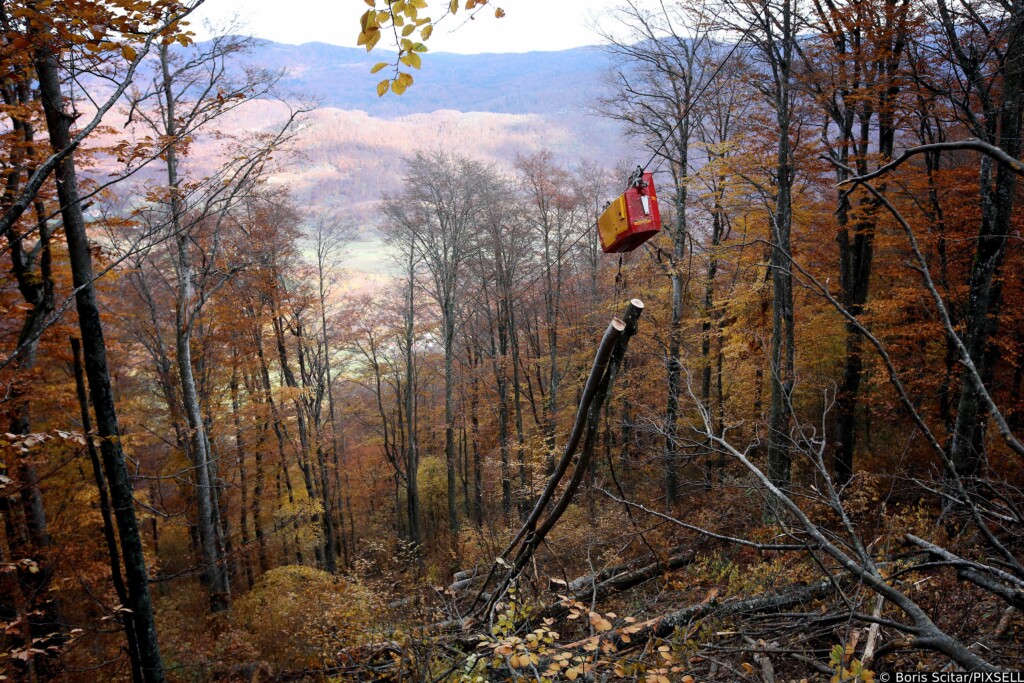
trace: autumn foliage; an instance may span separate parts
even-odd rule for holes
[[[217,123],[279,93],[279,74],[236,66],[248,40],[228,35],[194,46],[187,24],[190,4],[100,1],[0,6],[0,160],[3,285],[0,289],[0,517],[0,675],[19,680],[408,680],[873,681],[878,671],[992,670],[1020,665],[1022,640],[1024,328],[1019,174],[1024,83],[1024,3],[891,1],[628,4],[612,15],[622,32],[607,36],[618,66],[597,109],[620,124],[638,151],[626,164],[524,150],[506,165],[460,150],[410,146],[398,192],[373,191],[373,209],[302,205],[284,180],[309,105],[282,100],[280,124],[229,137]],[[358,29],[367,50],[394,33],[400,50],[378,91],[403,94],[439,15],[479,11],[487,3],[370,2]],[[602,254],[593,222],[638,162],[656,175],[664,230],[641,248],[620,257]],[[370,234],[380,262],[372,281],[346,270],[352,242]],[[601,335],[625,334],[615,347],[601,365]],[[630,310],[635,329],[609,322]]]

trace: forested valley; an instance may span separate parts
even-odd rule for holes
[[[3,0],[0,4],[0,260],[0,518],[0,679],[32,681],[645,681],[888,681],[897,672],[1019,672],[1024,660],[1024,248],[1021,239],[1024,0],[627,0],[609,16],[602,46],[615,65],[591,111],[619,125],[632,155],[570,159],[551,150],[525,149],[505,164],[479,159],[471,146],[407,141],[398,188],[373,188],[373,210],[355,210],[338,196],[314,205],[294,192],[286,172],[307,163],[295,141],[318,134],[309,116],[317,104],[280,87],[281,74],[243,60],[254,41],[229,31],[198,41],[189,23],[195,5],[177,0]],[[515,17],[485,0],[370,0],[360,25],[341,27],[380,58],[378,95],[399,98],[430,65],[433,25],[475,13]],[[632,252],[603,254],[596,223],[636,167],[654,175],[662,231]],[[379,277],[367,280],[349,270],[352,245],[368,233],[378,237]],[[255,102],[274,102],[276,115],[240,133],[221,124]]]

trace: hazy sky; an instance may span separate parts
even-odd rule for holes
[[[601,14],[620,3],[616,0],[491,0],[492,6],[484,8],[473,21],[467,21],[462,14],[448,17],[436,27],[429,44],[430,50],[470,54],[485,52],[523,52],[537,50],[555,50],[599,43],[599,38],[590,27]],[[192,23],[199,39],[207,37],[201,26],[202,20],[223,21],[237,15],[246,33],[274,41],[296,44],[315,41],[355,47],[359,17],[368,7],[362,0],[206,0]],[[431,12],[440,14],[445,0],[430,0]],[[506,11],[506,17],[495,19],[493,7],[500,7]]]

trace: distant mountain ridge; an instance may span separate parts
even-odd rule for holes
[[[424,55],[422,70],[414,71],[415,83],[401,98],[389,93],[381,99],[377,96],[375,86],[388,71],[371,75],[370,70],[375,63],[394,59],[394,52],[378,51],[367,53],[363,48],[350,48],[315,42],[293,45],[260,40],[244,61],[274,70],[284,70],[285,76],[281,84],[285,90],[317,98],[324,106],[348,110],[364,110],[372,116],[388,118],[447,109],[465,112],[475,111],[494,113],[554,115],[582,114],[607,90],[604,75],[612,65],[610,56],[597,46],[546,52],[465,55],[439,52]]]
[[[297,205],[311,210],[329,210],[357,229],[361,239],[351,244],[345,267],[377,277],[388,269],[378,232],[381,196],[401,191],[406,159],[419,150],[442,150],[467,155],[511,173],[516,158],[550,150],[565,167],[631,167],[642,155],[624,138],[617,122],[598,116],[591,107],[608,89],[604,75],[613,64],[609,55],[595,47],[546,52],[467,55],[428,52],[412,86],[404,95],[377,97],[376,85],[386,73],[370,74],[373,64],[393,59],[394,53],[311,43],[292,45],[260,40],[232,68],[254,67],[285,71],[276,96],[293,103],[312,97],[321,105],[307,115],[270,181],[289,189]],[[276,98],[258,98],[248,101],[216,121],[215,131],[231,135],[274,129],[286,119],[290,108]],[[198,177],[208,174],[224,153],[219,136],[199,135],[181,166]],[[123,110],[110,113],[107,123],[115,131],[125,126]]]

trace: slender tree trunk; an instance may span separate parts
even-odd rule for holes
[[[791,478],[791,459],[789,439],[791,396],[794,384],[795,358],[790,236],[792,223],[792,199],[793,165],[790,126],[790,84],[794,41],[796,37],[793,15],[792,0],[783,0],[781,17],[766,17],[767,39],[775,76],[774,93],[778,141],[775,206],[771,222],[772,236],[770,264],[772,285],[771,389],[768,449],[768,475],[773,483],[783,489],[788,488]]]
[[[269,419],[264,419],[260,427],[260,439],[252,448],[255,466],[251,510],[251,516],[253,524],[253,532],[256,544],[258,566],[261,574],[269,570],[270,566],[266,537],[264,531],[262,516],[262,502],[265,479],[265,474],[262,448],[266,441],[270,428]],[[246,388],[251,401],[260,402],[257,382],[254,378],[246,377]]]
[[[17,223],[12,223],[4,234],[13,274],[19,291],[30,308],[26,311],[17,342],[18,354],[11,363],[15,378],[34,368],[41,336],[55,307],[51,241],[53,231],[44,202],[38,197],[33,201],[38,239],[35,249],[30,249],[17,229]],[[9,523],[11,514],[20,506],[29,533],[24,540],[32,540],[38,550],[45,550],[50,544],[36,466],[20,458],[17,466],[22,494],[0,499],[0,513]],[[13,203],[22,179],[32,175],[36,167],[30,156],[36,151],[35,127],[31,120],[12,115],[11,131],[22,139],[13,147],[10,167],[5,172],[4,192],[0,205],[7,207]],[[12,406],[9,432],[20,435],[29,434],[31,425],[31,392],[26,381],[18,379],[8,385],[7,403]],[[32,88],[26,78],[19,83],[8,83],[0,90],[4,103],[13,111],[20,109],[28,111],[32,104]],[[45,586],[51,575],[48,559],[42,561],[43,570],[32,577],[28,591],[46,594]],[[52,611],[56,603],[51,601],[42,617],[52,622],[47,628],[64,621]],[[20,552],[18,534],[10,534],[11,552]],[[0,475],[8,475],[5,462],[0,458]],[[26,167],[24,173],[19,169],[23,163]]]
[[[480,430],[478,408],[480,399],[479,382],[474,366],[471,381],[471,400],[470,411],[472,438],[472,449],[474,468],[473,478],[474,482],[471,511],[473,520],[479,529],[483,524],[483,500],[480,443]],[[499,381],[499,441],[502,461],[503,493],[503,508],[507,516],[509,510],[505,506],[504,489],[508,474],[507,423],[507,399],[504,395],[504,382]],[[469,499],[468,490],[463,494]],[[476,355],[479,359],[479,350]]]
[[[262,333],[258,328],[255,332],[255,339],[260,367],[264,393],[270,410],[273,429],[277,441],[280,464],[277,475],[278,487],[278,498],[281,494],[280,485],[282,478],[285,485],[290,512],[295,516],[295,497],[290,475],[286,447],[285,429],[280,412],[277,407],[272,394],[273,390],[262,338]],[[303,557],[299,533],[299,524],[297,516],[292,519],[293,539],[295,546],[294,553],[296,564],[303,565]],[[289,555],[289,541],[285,535],[283,539],[285,556]]]
[[[418,470],[417,425],[415,407],[415,354],[414,350],[415,336],[414,323],[415,307],[415,266],[416,260],[414,247],[410,246],[409,252],[407,292],[404,316],[405,330],[405,362],[406,384],[405,407],[408,436],[406,462],[407,500],[410,542],[417,546],[421,544],[420,511],[418,484]]]
[[[546,216],[543,227],[546,287],[545,298],[545,309],[547,332],[549,370],[547,404],[547,419],[545,427],[546,450],[546,474],[550,475],[555,465],[555,451],[557,447],[558,407],[558,393],[560,378],[558,363],[558,329],[560,313],[562,279],[561,274],[561,253],[555,253],[556,261],[552,264],[552,249],[558,251],[560,239],[553,245],[550,238],[551,227]],[[557,236],[561,237],[560,229]]]
[[[338,501],[340,501],[341,475],[339,461],[339,456],[336,414],[334,401],[330,349],[326,313],[326,289],[324,267],[322,260],[319,264],[319,297],[321,320],[321,329],[324,358],[329,421],[331,432],[331,450],[335,472],[335,484],[339,491]],[[348,566],[348,552],[342,511],[339,504],[338,511],[340,546],[335,540],[335,550],[341,550],[344,565]],[[329,488],[325,482],[325,496],[329,496]],[[347,461],[343,466],[347,469]]]
[[[679,459],[677,430],[682,382],[681,352],[682,348],[682,323],[684,311],[684,293],[685,281],[683,268],[687,236],[686,209],[687,192],[685,180],[688,164],[689,121],[683,120],[679,135],[680,139],[676,152],[679,157],[674,172],[676,188],[675,194],[676,222],[673,238],[673,252],[670,264],[671,270],[672,301],[667,362],[668,390],[666,410],[665,465],[665,495],[666,507],[670,509],[677,504]]]
[[[874,250],[874,238],[880,205],[876,200],[866,202],[852,239],[847,228],[849,218],[847,200],[844,193],[838,214],[840,225],[839,236],[842,296],[844,307],[855,316],[860,317],[868,300]],[[836,397],[837,425],[837,441],[834,472],[838,486],[845,486],[853,476],[857,434],[856,412],[863,371],[863,337],[852,323],[847,322],[843,380]],[[888,18],[880,33],[889,37],[885,52],[879,63],[880,76],[886,80],[877,104],[879,165],[886,163],[893,155],[895,140],[894,108],[899,89],[897,80],[905,39],[905,16],[893,7],[887,14],[896,25],[890,25]],[[872,112],[871,103],[857,103],[861,107],[857,159],[858,174],[866,173]],[[885,193],[885,184],[880,184],[878,190]],[[849,145],[844,145],[844,157]],[[847,119],[852,123],[852,112]]]
[[[240,495],[239,516],[240,541],[242,546],[242,550],[240,559],[247,586],[251,588],[254,581],[250,552],[251,537],[249,531],[248,516],[249,512],[248,495],[249,484],[247,474],[246,459],[247,453],[243,438],[243,433],[239,411],[240,405],[238,383],[237,349],[233,357],[232,373],[230,383],[230,388],[232,415],[235,431],[236,460],[239,472],[239,489]]]
[[[1016,173],[1000,163],[996,171],[991,211],[984,211],[971,273],[966,314],[965,347],[982,378],[992,376],[993,356],[990,350],[991,340],[997,325],[997,316],[1001,295],[1000,274],[1015,205],[1016,187]],[[1024,103],[1024,0],[1015,0],[1012,5],[1007,33],[1009,40],[1006,50],[1001,106],[998,112],[999,128],[995,144],[1010,156],[1018,158],[1021,152],[1021,116]],[[984,452],[984,433],[986,414],[972,373],[964,368],[961,375],[961,389],[951,448],[951,456],[958,475],[971,477],[979,472]],[[992,163],[983,157],[983,195],[989,191],[984,166]]]
[[[497,344],[494,338],[494,329],[492,325],[491,349],[492,361],[498,397],[498,438],[499,444],[503,518],[507,523],[510,518],[512,506],[512,489],[509,441],[509,418],[508,381],[505,375],[508,356],[507,332],[501,310],[502,306],[499,304],[497,327]],[[475,404],[478,399],[478,390],[474,381],[474,421],[475,419]]]
[[[713,372],[711,354],[712,336],[719,338],[718,348],[720,349],[720,328],[721,312],[715,308],[715,291],[719,260],[718,250],[721,244],[724,228],[724,216],[723,199],[725,178],[719,176],[714,191],[714,205],[712,211],[712,229],[710,251],[706,274],[703,306],[701,346],[702,365],[701,400],[705,410],[710,414],[714,412],[711,404]],[[710,485],[715,476],[709,471],[706,475],[706,483]],[[705,447],[709,455],[713,449],[710,441],[705,441]],[[717,359],[720,373],[721,353]]]
[[[528,513],[528,497],[525,493],[528,489],[527,472],[525,457],[525,442],[522,409],[522,395],[520,375],[521,367],[518,333],[516,322],[515,309],[512,302],[511,288],[506,286],[505,303],[505,312],[508,322],[512,367],[513,407],[514,408],[517,444],[517,464],[520,490],[518,511],[520,519],[524,519]]]
[[[186,419],[189,424],[193,471],[195,479],[200,545],[206,577],[211,611],[216,612],[227,609],[230,603],[230,592],[226,568],[218,548],[217,522],[213,501],[216,496],[215,484],[211,477],[209,457],[205,435],[205,426],[201,415],[192,372],[191,347],[186,334],[179,334],[177,345],[177,359]]]
[[[448,528],[453,551],[458,548],[459,523],[457,501],[456,458],[454,438],[454,401],[453,397],[454,383],[454,329],[455,325],[453,305],[449,304],[445,307],[442,325],[444,332],[444,402],[445,416],[444,445],[446,461],[448,518]]]
[[[218,613],[230,605],[230,591],[228,575],[218,541],[219,518],[217,514],[215,481],[211,474],[211,461],[192,363],[191,337],[194,323],[193,274],[190,236],[182,223],[183,208],[181,203],[177,163],[176,145],[171,144],[165,153],[172,238],[176,247],[175,264],[177,278],[176,299],[176,340],[177,364],[185,416],[189,429],[189,440],[196,491],[200,545],[211,610]],[[162,74],[162,93],[164,100],[164,132],[171,140],[178,134],[177,121],[167,45],[160,45],[159,55]]]
[[[101,319],[93,279],[91,255],[84,217],[79,199],[74,156],[69,154],[54,171],[67,243],[84,354],[84,362],[94,409],[103,462],[120,539],[130,609],[138,641],[139,658],[144,680],[148,683],[163,682],[165,677],[154,621],[143,545],[134,509],[133,489],[124,458],[109,372]],[[62,150],[71,144],[70,127],[73,119],[65,112],[56,56],[46,47],[40,47],[35,54],[36,71],[51,144],[54,151]]]
[[[106,481],[94,441],[79,340],[72,336],[71,343],[76,390],[80,408],[83,431],[98,493],[104,538],[106,543],[111,571],[111,581],[121,606],[128,606],[128,594],[125,585],[117,543]],[[134,622],[128,614],[118,611],[115,617],[122,625],[125,631],[133,683],[140,683],[144,680],[141,668]]]
[[[306,366],[306,357],[301,319],[296,315],[296,323],[292,333],[296,340],[297,355],[302,385],[307,396],[300,399],[300,407],[304,408],[309,420],[309,428],[312,432],[311,450],[315,442],[317,487],[322,510],[320,517],[323,536],[322,546],[319,553],[322,557],[321,567],[330,573],[335,573],[337,569],[336,537],[333,516],[331,490],[322,431],[322,399],[314,399],[307,394],[314,391],[311,375]],[[324,378],[320,374],[318,381]]]

